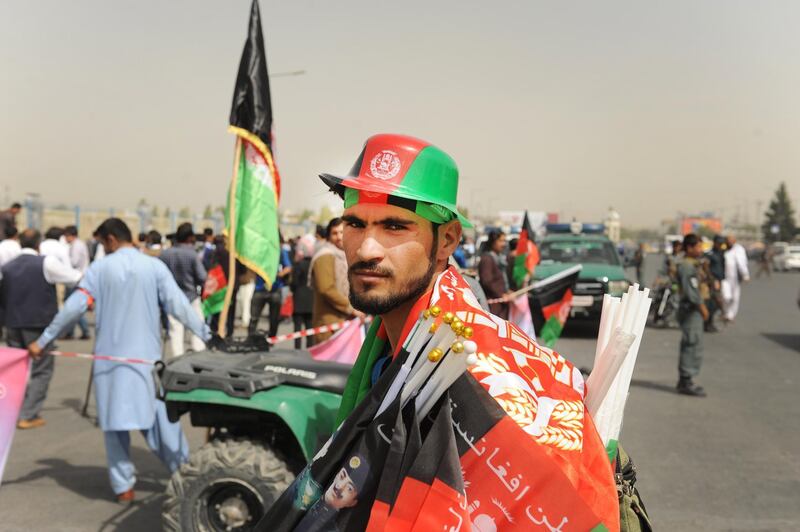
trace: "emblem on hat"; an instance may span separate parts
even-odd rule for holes
[[[361,461],[359,457],[357,456],[352,456],[349,462],[350,468],[355,469],[356,469],[361,465]]]
[[[393,178],[400,172],[401,166],[401,162],[396,153],[390,150],[382,150],[374,156],[370,162],[370,172],[373,177],[382,180],[389,180]]]

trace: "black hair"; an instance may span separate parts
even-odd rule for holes
[[[488,235],[487,245],[487,249],[491,250],[494,244],[500,237],[505,235],[504,231],[498,230],[492,230]]]
[[[183,243],[190,242],[194,236],[194,231],[191,222],[184,222],[178,226],[177,230],[175,234],[175,240],[179,243]]]
[[[64,228],[64,235],[67,236],[76,236],[78,235],[78,231],[76,226],[74,225],[69,225]]]
[[[693,247],[699,243],[700,239],[695,233],[690,233],[685,235],[683,241],[683,247],[685,251],[688,248]]]
[[[132,235],[130,229],[124,221],[115,217],[111,217],[102,222],[96,231],[97,236],[103,239],[107,239],[109,236],[113,236],[120,242],[132,243]]]
[[[11,225],[7,225],[4,229],[4,238],[7,239],[13,238],[18,234],[18,230],[15,226]]]
[[[11,206],[12,209],[21,209],[22,207],[22,205],[20,203],[16,202],[14,202]]]
[[[20,235],[20,244],[21,248],[37,249],[41,241],[41,233],[35,229],[30,228],[24,230]]]
[[[203,229],[203,233],[204,237],[213,236],[214,234],[213,228],[207,227]]]
[[[64,230],[59,227],[50,227],[44,235],[45,239],[52,239],[57,240],[61,238],[64,234]]]
[[[162,242],[162,234],[155,230],[152,230],[148,232],[147,239],[147,243],[150,244],[161,244]]]
[[[326,236],[326,227],[320,224],[317,224],[315,229],[315,233],[317,237],[321,238],[325,238]]]
[[[137,239],[139,242],[143,242],[145,241],[147,237],[147,233],[145,232],[141,232],[139,233],[138,234]]]
[[[330,237],[332,230],[342,224],[343,222],[342,218],[338,217],[333,217],[329,222],[326,229],[325,235],[326,239]]]

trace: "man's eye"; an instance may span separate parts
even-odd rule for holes
[[[384,227],[389,230],[394,231],[398,231],[405,230],[407,227],[405,225],[399,224],[388,224]]]

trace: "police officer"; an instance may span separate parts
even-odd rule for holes
[[[708,287],[703,269],[700,264],[700,259],[703,255],[702,242],[696,234],[689,233],[683,239],[684,259],[678,264],[677,273],[679,287],[681,296],[678,311],[678,319],[682,333],[680,347],[678,393],[698,397],[705,397],[706,393],[702,387],[693,382],[693,378],[699,374],[702,361],[702,341],[704,330],[704,324],[708,317],[708,311],[704,301],[707,297]]]

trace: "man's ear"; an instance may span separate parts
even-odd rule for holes
[[[451,221],[438,227],[439,235],[439,248],[437,252],[437,261],[447,261],[455,251],[461,241],[462,233],[462,226],[458,220]]]

